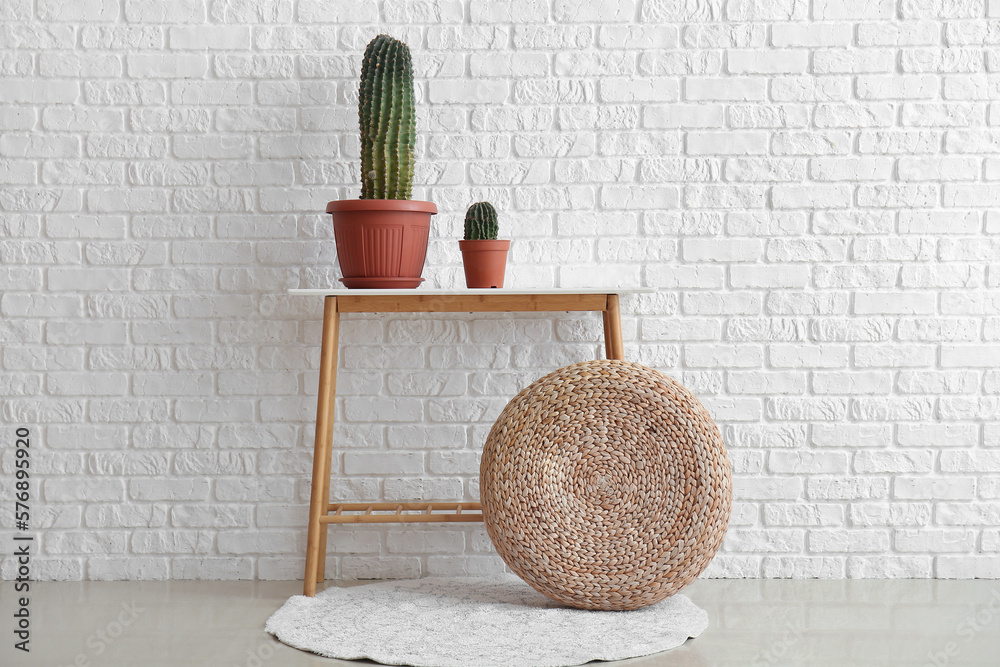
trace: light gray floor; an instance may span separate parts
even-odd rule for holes
[[[684,591],[710,614],[710,627],[703,635],[672,651],[621,662],[592,664],[652,667],[732,667],[888,665],[916,666],[1000,665],[1000,581],[950,581],[904,580],[880,581],[700,580]],[[264,620],[290,596],[302,591],[299,582],[66,582],[33,584],[31,601],[32,626],[31,655],[13,651],[13,583],[0,584],[0,666],[82,667],[124,666],[161,667],[278,667],[368,665],[375,663],[326,659],[286,647],[263,632]]]

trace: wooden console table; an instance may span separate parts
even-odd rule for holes
[[[472,522],[482,520],[480,502],[426,502],[402,503],[384,502],[330,503],[330,493],[333,418],[338,356],[339,317],[341,313],[447,312],[535,312],[600,311],[603,317],[606,356],[610,359],[624,359],[619,300],[620,294],[648,292],[655,290],[609,290],[573,289],[529,290],[499,289],[434,290],[294,289],[288,292],[295,295],[324,297],[324,309],[311,494],[305,570],[304,595],[314,597],[317,584],[325,579],[328,524],[361,523]]]

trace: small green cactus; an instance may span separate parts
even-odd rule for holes
[[[467,211],[465,218],[465,240],[496,240],[498,235],[498,215],[496,209],[488,202],[479,202],[471,205]]]
[[[406,44],[387,35],[378,35],[368,44],[363,60],[359,93],[359,120],[361,144],[361,165],[362,199],[411,199],[414,170],[415,139],[414,86],[411,54]]]

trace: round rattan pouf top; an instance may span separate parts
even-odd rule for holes
[[[732,497],[731,466],[717,426],[694,395],[672,379],[652,369],[625,361],[601,360],[570,365],[541,378],[519,393],[504,409],[487,438],[481,464],[481,496],[483,519],[493,544],[509,567],[537,590],[562,603],[583,609],[630,610],[652,605],[679,591],[703,571],[719,548],[728,525]]]

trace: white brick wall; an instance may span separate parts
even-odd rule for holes
[[[588,0],[11,0],[0,7],[0,416],[8,445],[15,425],[33,428],[34,515],[41,555],[35,562],[39,579],[296,578],[302,575],[321,303],[284,295],[286,288],[331,286],[339,273],[325,201],[357,196],[356,78],[364,45],[380,31],[408,40],[415,55],[420,120],[418,196],[439,204],[425,275],[432,287],[462,286],[457,239],[466,205],[490,198],[502,212],[503,235],[512,238],[511,286],[643,285],[664,291],[623,302],[627,356],[675,376],[699,394],[720,423],[736,469],[733,526],[710,575],[785,577],[1000,577],[1000,214],[1000,65],[1000,3],[983,0]],[[344,316],[332,494],[347,499],[477,498],[477,453],[492,421],[513,393],[554,367],[598,356],[599,324],[593,316]],[[345,578],[491,572],[502,568],[480,525],[332,529],[328,573]],[[11,489],[14,457],[5,445],[0,484]],[[12,530],[11,510],[3,504],[0,526]]]

